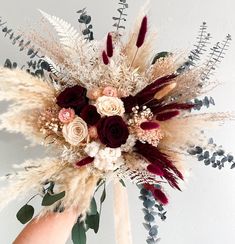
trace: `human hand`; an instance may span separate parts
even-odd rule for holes
[[[77,210],[67,210],[61,213],[50,213],[40,218],[35,218],[26,226],[13,243],[14,244],[65,244],[70,235],[73,226],[77,220],[78,214]]]

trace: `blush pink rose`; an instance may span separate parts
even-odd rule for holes
[[[75,111],[73,109],[69,108],[64,108],[60,110],[58,117],[61,122],[65,124],[72,122],[75,117]]]
[[[89,133],[90,138],[95,139],[99,138],[98,137],[97,128],[95,126],[91,126],[88,130],[88,135]]]

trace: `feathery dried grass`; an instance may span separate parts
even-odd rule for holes
[[[190,144],[196,144],[204,140],[204,136],[201,134],[201,130],[213,126],[217,126],[226,120],[234,120],[234,113],[205,113],[203,114],[192,114],[185,116],[175,118],[164,122],[160,122],[162,131],[164,131],[164,136],[159,145],[160,148],[173,148],[177,150],[181,150],[186,148]]]
[[[19,132],[25,135],[26,139],[30,139],[35,142],[39,142],[42,135],[40,132],[40,128],[37,127],[37,121],[41,110],[50,106],[54,104],[55,98],[55,92],[54,88],[47,83],[38,78],[32,76],[24,71],[18,70],[12,70],[0,68],[0,100],[10,101],[11,103],[7,112],[3,113],[0,117],[0,129],[5,129],[10,132]]]
[[[29,192],[33,190],[38,190],[40,186],[48,180],[53,178],[55,174],[59,174],[62,170],[66,168],[66,165],[60,162],[55,158],[43,158],[45,159],[32,160],[34,161],[28,160],[22,164],[22,167],[26,169],[17,173],[10,181],[8,186],[0,189],[0,209],[4,208],[9,202],[19,197],[23,197]]]
[[[0,189],[0,209],[4,208],[8,203],[18,197],[22,197],[31,191],[36,191],[42,194],[42,188],[45,183],[51,181],[55,183],[58,192],[65,191],[66,195],[60,202],[61,206],[67,209],[80,207],[79,208],[80,213],[84,215],[89,210],[90,202],[96,188],[96,185],[100,177],[99,172],[91,174],[91,169],[87,167],[76,169],[70,164],[61,161],[57,158],[45,158],[32,161],[28,160],[16,168],[23,170],[17,172],[14,176],[12,176],[7,187]],[[52,211],[56,207],[58,203],[56,203],[42,210],[41,215],[46,214],[48,211]]]
[[[148,29],[145,41],[143,45],[138,50],[138,51],[137,55],[133,63],[133,57],[134,59],[137,49],[136,42],[137,40],[139,31],[143,17],[145,16],[147,12],[148,5],[147,3],[141,11],[134,25],[133,30],[130,34],[126,44],[124,45],[123,49],[123,53],[127,58],[129,64],[132,64],[133,69],[139,69],[137,70],[141,73],[145,73],[146,69],[146,67],[150,65],[150,60],[152,56],[151,55],[154,48],[153,44],[156,38],[156,34],[152,31],[150,31],[150,27],[148,27]]]
[[[153,81],[167,75],[173,74],[177,69],[179,66],[177,60],[176,61],[177,57],[176,56],[170,55],[170,56],[163,58],[158,59],[154,65],[152,65],[150,72],[150,81]]]

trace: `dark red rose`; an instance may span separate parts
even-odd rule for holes
[[[92,105],[89,105],[85,106],[82,110],[80,114],[80,116],[87,124],[92,126],[96,124],[100,119],[101,117],[99,113],[97,111],[96,107]]]
[[[137,98],[130,95],[131,96],[125,97],[124,96],[121,100],[123,101],[125,109],[125,113],[132,113],[132,108],[136,106],[138,103]]]
[[[72,108],[75,110],[76,114],[79,114],[81,112],[82,108],[88,104],[88,97],[87,99],[86,94],[87,90],[84,88],[78,85],[75,86],[67,88],[62,92],[58,95],[57,100],[57,105],[61,107],[62,108]]]
[[[109,117],[105,117],[100,120],[97,126],[97,130],[100,141],[107,146],[111,148],[117,148],[126,143],[129,133],[126,123],[123,121],[122,117],[118,116],[111,116]]]

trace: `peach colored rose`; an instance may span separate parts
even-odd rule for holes
[[[88,98],[92,100],[95,100],[102,95],[101,89],[97,88],[89,90],[88,89],[87,96]]]
[[[86,122],[81,118],[77,116],[76,116],[74,120],[68,124],[66,124],[64,125],[62,130],[63,134],[64,137],[67,142],[74,146],[76,146],[85,139],[88,135],[88,128]]]
[[[105,116],[112,116],[117,115],[121,116],[123,115],[125,111],[123,102],[119,98],[115,97],[103,96],[98,98],[95,105],[97,108],[98,113]]]

